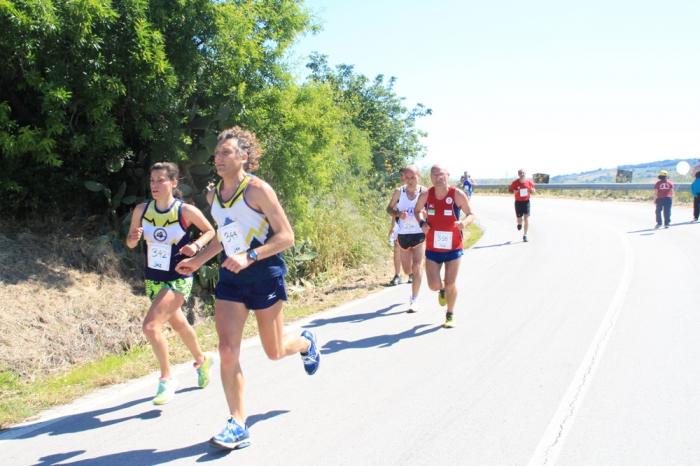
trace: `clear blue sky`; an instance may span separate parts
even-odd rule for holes
[[[307,0],[305,4],[315,12],[325,28],[319,35],[302,38],[293,51],[302,66],[304,56],[313,51],[328,55],[331,64],[353,64],[357,71],[370,77],[380,74],[399,78],[395,88],[410,109],[419,102],[433,109],[434,114],[418,121],[419,127],[428,131],[428,155],[420,164],[445,163],[454,176],[467,169],[476,178],[514,176],[521,166],[531,173],[565,174],[606,167],[665,159],[700,157],[700,1],[596,0],[592,1],[406,0]]]

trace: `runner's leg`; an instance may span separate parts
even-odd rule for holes
[[[409,275],[412,273],[413,259],[413,249],[400,249],[402,269],[405,275]]]
[[[440,291],[443,287],[443,283],[440,274],[441,269],[442,265],[428,259],[426,259],[426,276],[428,283],[429,288],[433,291]]]
[[[458,291],[456,285],[456,280],[461,262],[461,258],[459,258],[445,263],[445,286],[446,290],[447,312],[454,312]]]
[[[412,272],[413,276],[412,291],[412,296],[417,297],[419,292],[422,281],[423,267],[423,260],[425,256],[425,243],[423,243],[413,248],[412,253]]]
[[[284,301],[280,300],[272,306],[266,309],[254,311],[258,324],[259,332],[262,345],[268,358],[272,360],[278,360],[290,355],[305,352],[309,349],[310,345],[309,340],[300,336],[284,333],[283,302]]]
[[[523,223],[524,221],[523,230],[523,235],[526,236],[527,236],[527,234],[529,226],[529,214],[524,214],[523,219],[524,217]]]
[[[395,275],[400,276],[402,263],[401,250],[398,243],[398,239],[395,239],[394,246],[393,256],[394,260]]]
[[[168,348],[167,340],[162,333],[162,329],[165,323],[178,311],[184,300],[183,294],[175,293],[168,288],[164,288],[159,291],[150,308],[146,316],[142,325],[143,332],[151,345],[154,353],[159,363],[161,372],[161,378],[166,378],[170,377],[170,370]]]
[[[244,381],[240,363],[240,348],[244,326],[249,312],[245,304],[231,301],[216,300],[215,313],[216,327],[219,339],[219,351],[221,359],[221,379],[231,416],[238,422],[240,426],[245,426],[245,419],[243,405],[243,397]]]
[[[179,307],[169,320],[169,322],[174,331],[178,333],[185,345],[189,350],[197,363],[202,363],[204,360],[204,356],[197,339],[196,333],[187,320],[182,311]]]

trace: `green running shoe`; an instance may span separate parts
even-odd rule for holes
[[[446,328],[453,328],[455,325],[455,321],[454,314],[451,312],[447,312],[446,315],[446,320],[444,326]]]
[[[446,289],[444,288],[440,290],[438,295],[438,299],[440,306],[445,306],[446,304]]]
[[[166,404],[174,398],[175,393],[179,387],[179,381],[173,377],[168,378],[170,379],[160,379],[157,393],[153,401],[154,405],[159,405]]]
[[[196,361],[193,365],[197,372],[198,378],[198,384],[199,388],[205,388],[208,384],[210,380],[209,371],[214,358],[214,354],[207,352],[204,354],[205,358],[203,363],[199,364]]]

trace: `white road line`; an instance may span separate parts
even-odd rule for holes
[[[621,233],[610,229],[620,237],[624,246],[624,270],[617,288],[608,309],[594,338],[578,370],[548,427],[537,447],[530,461],[528,466],[538,466],[554,464],[573,425],[579,410],[583,403],[586,394],[601,360],[607,344],[613,332],[621,308],[625,300],[633,272],[634,252],[629,239]]]

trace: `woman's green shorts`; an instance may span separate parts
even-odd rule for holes
[[[161,282],[150,280],[145,280],[145,286],[146,292],[152,303],[162,288],[166,288],[169,289],[175,293],[181,293],[184,297],[184,301],[188,301],[193,285],[193,277],[187,277],[165,282]]]

